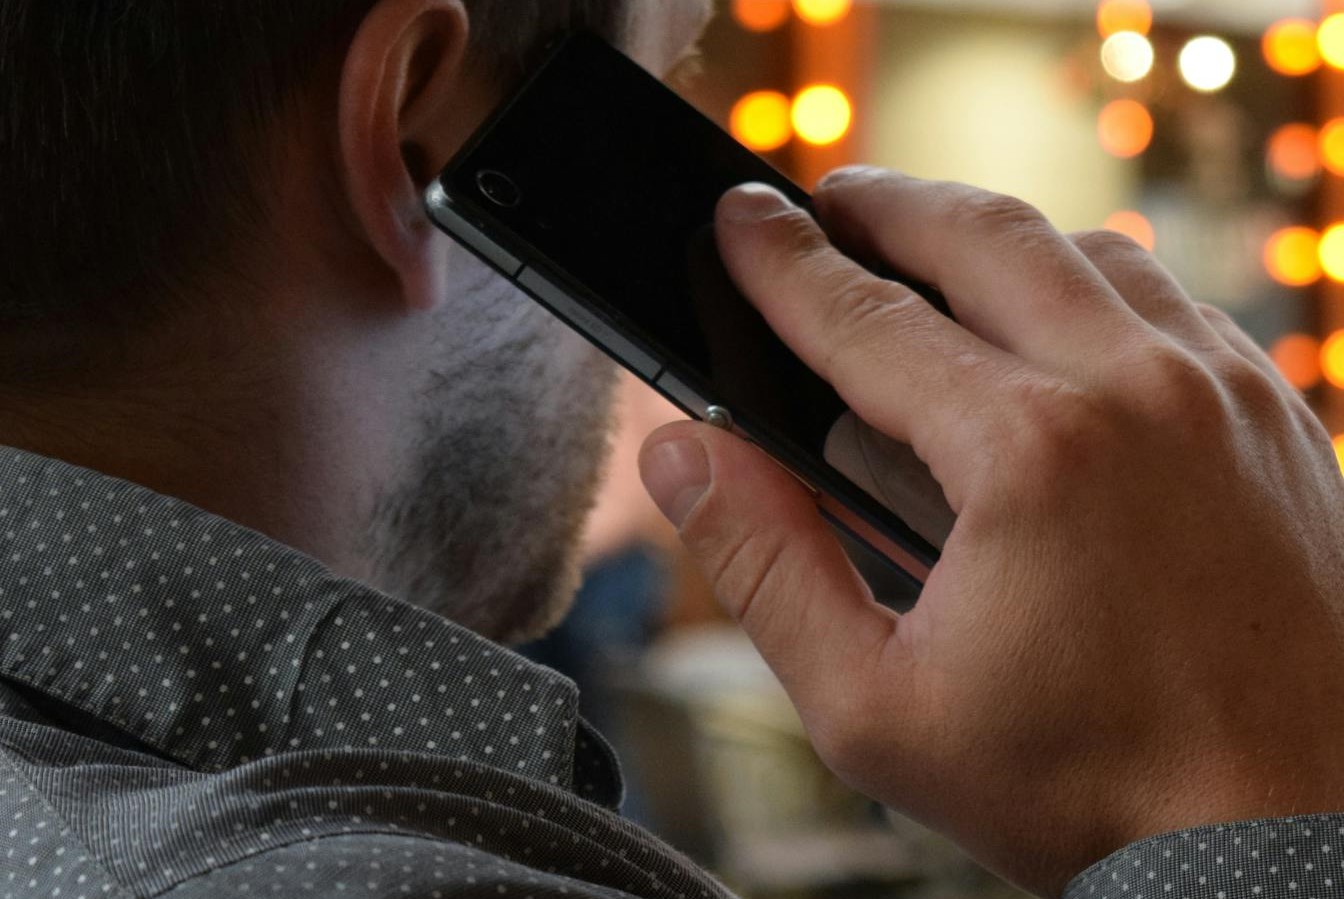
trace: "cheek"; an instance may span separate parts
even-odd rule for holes
[[[658,78],[664,78],[683,51],[681,36],[686,29],[685,16],[680,4],[666,0],[631,0],[627,14],[625,36],[622,49],[645,69]]]

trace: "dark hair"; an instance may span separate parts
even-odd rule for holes
[[[147,296],[180,294],[203,269],[228,265],[231,247],[260,229],[267,186],[262,159],[273,124],[328,63],[339,60],[357,25],[377,0],[0,0],[0,327],[27,321],[127,321],[153,312]],[[617,36],[620,0],[466,0],[473,28],[473,59],[509,78],[548,35],[574,25]]]

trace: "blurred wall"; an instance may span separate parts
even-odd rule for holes
[[[1137,191],[1138,165],[1109,157],[1099,148],[1095,124],[1101,101],[1070,81],[1066,61],[1081,35],[1077,23],[1057,24],[1042,20],[954,15],[901,7],[882,10],[877,71],[868,105],[865,160],[922,177],[965,181],[1023,198],[1043,209],[1064,231],[1099,227],[1109,214],[1132,203]]]

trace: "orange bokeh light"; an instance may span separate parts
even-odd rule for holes
[[[1267,157],[1271,169],[1283,178],[1294,181],[1303,181],[1313,178],[1319,173],[1321,165],[1317,130],[1311,125],[1296,123],[1283,126],[1273,133],[1268,144]]]
[[[1284,336],[1274,343],[1270,351],[1270,355],[1281,374],[1292,386],[1299,390],[1307,390],[1317,385],[1323,378],[1320,363],[1321,343],[1309,334],[1293,333]]]
[[[1103,39],[1120,32],[1128,31],[1146,35],[1150,32],[1153,22],[1153,11],[1147,0],[1103,0],[1097,10],[1097,28]]]
[[[1264,35],[1262,47],[1266,62],[1274,71],[1286,76],[1299,76],[1311,74],[1321,67],[1322,60],[1317,40],[1317,25],[1307,19],[1286,19],[1273,24]]]
[[[1151,114],[1144,105],[1134,100],[1123,99],[1110,102],[1102,110],[1099,118],[1098,133],[1102,147],[1109,153],[1121,158],[1131,158],[1139,156],[1150,146],[1154,133],[1154,122]]]
[[[806,23],[816,26],[824,26],[833,24],[839,21],[849,14],[853,5],[853,0],[793,0],[794,8],[799,17]]]
[[[784,146],[793,136],[791,117],[791,103],[788,97],[776,91],[757,91],[745,96],[734,105],[730,118],[731,133],[741,142],[756,152],[769,152]]]
[[[1290,287],[1303,287],[1311,285],[1322,277],[1322,269],[1319,255],[1320,235],[1312,229],[1304,227],[1291,227],[1280,230],[1270,237],[1265,248],[1264,259],[1266,270],[1275,281]]]
[[[755,32],[767,32],[779,28],[788,20],[790,12],[790,0],[733,0],[733,17],[744,29]]]
[[[1156,237],[1153,225],[1145,216],[1138,212],[1126,210],[1114,213],[1106,219],[1103,225],[1105,229],[1119,233],[1129,237],[1150,252],[1154,251],[1156,244]]]
[[[1325,342],[1321,350],[1320,358],[1321,368],[1326,379],[1336,388],[1344,389],[1344,329],[1334,332]]]
[[[1319,143],[1319,150],[1322,162],[1327,169],[1337,175],[1344,175],[1344,118],[1336,118],[1325,125],[1320,132]]]

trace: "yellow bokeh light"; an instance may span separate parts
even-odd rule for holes
[[[738,24],[747,30],[755,32],[767,32],[780,27],[788,20],[790,12],[790,0],[733,0],[733,15]]]
[[[745,96],[734,105],[730,118],[730,125],[733,135],[746,146],[757,152],[770,152],[783,146],[792,138],[791,105],[788,97],[781,93],[773,91],[757,91]]]
[[[1151,29],[1153,21],[1153,11],[1147,0],[1104,0],[1099,5],[1097,13],[1097,28],[1102,37],[1106,38],[1121,32],[1134,32],[1146,36]]]
[[[1326,230],[1320,240],[1319,257],[1322,269],[1328,277],[1337,282],[1344,282],[1344,223],[1337,223]]]
[[[1322,375],[1320,364],[1321,343],[1310,335],[1299,333],[1292,333],[1282,337],[1274,343],[1270,350],[1270,356],[1281,374],[1292,386],[1299,390],[1308,390],[1314,387],[1321,381]]]
[[[1274,24],[1265,33],[1262,45],[1265,60],[1274,71],[1285,76],[1301,76],[1310,74],[1318,69],[1322,62],[1317,40],[1317,29],[1314,23],[1305,19],[1287,19]]]
[[[1322,372],[1331,385],[1340,389],[1344,389],[1344,330],[1339,330],[1330,335],[1324,343],[1321,350],[1320,361]]]
[[[1143,153],[1151,144],[1154,132],[1154,123],[1151,115],[1144,105],[1134,100],[1123,99],[1110,102],[1102,109],[1098,123],[1098,134],[1102,147],[1109,153],[1121,158],[1133,158]]]
[[[830,25],[840,21],[851,12],[854,0],[793,0],[796,13],[804,22],[816,26]]]
[[[1182,77],[1191,88],[1204,93],[1212,93],[1222,90],[1232,81],[1237,69],[1236,53],[1227,42],[1220,38],[1206,35],[1190,40],[1180,53],[1178,64]]]
[[[1321,278],[1322,272],[1319,249],[1320,245],[1320,235],[1312,229],[1304,227],[1293,227],[1280,230],[1270,237],[1265,247],[1264,260],[1266,270],[1275,281],[1290,287],[1303,287],[1311,285]]]
[[[1153,225],[1145,216],[1138,212],[1126,210],[1117,212],[1108,217],[1103,226],[1107,230],[1113,231],[1128,236],[1150,252],[1154,251],[1156,244],[1156,237]]]
[[[1337,13],[1326,18],[1322,23],[1317,33],[1317,40],[1318,48],[1323,59],[1331,66],[1338,69],[1344,69],[1344,13]]]
[[[1267,158],[1270,169],[1283,178],[1293,181],[1303,181],[1313,178],[1319,173],[1321,165],[1316,128],[1308,124],[1294,123],[1280,127],[1271,137],[1267,147]]]
[[[833,85],[813,85],[800,92],[793,103],[792,118],[794,128],[800,137],[809,143],[820,146],[832,144],[842,139],[850,130],[853,119],[852,103],[843,91]]]
[[[1344,176],[1344,118],[1336,118],[1325,125],[1320,133],[1319,147],[1322,164],[1334,174]]]
[[[1126,83],[1132,83],[1142,80],[1152,71],[1155,59],[1154,49],[1149,39],[1139,33],[1126,31],[1114,34],[1104,42],[1101,53],[1102,63],[1107,73],[1117,80]]]
[[[1338,462],[1339,461],[1342,471],[1344,471],[1344,435],[1338,435],[1333,440],[1333,444]]]

